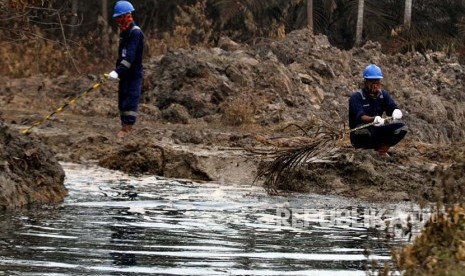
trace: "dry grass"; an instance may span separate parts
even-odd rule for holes
[[[428,221],[420,236],[416,238],[413,244],[404,247],[393,252],[393,259],[399,270],[403,271],[405,275],[463,275],[463,267],[465,264],[465,213],[464,204],[462,203],[448,208],[444,211],[436,214]]]
[[[116,39],[110,43],[91,34],[89,36],[81,39],[81,41],[75,41],[66,50],[60,42],[40,39],[34,39],[17,42],[16,44],[5,42],[0,42],[0,57],[3,61],[4,66],[0,67],[0,74],[6,76],[15,78],[24,77],[40,74],[51,76],[78,74],[80,75],[106,73],[112,70],[116,57],[118,44]],[[190,47],[189,38],[190,30],[186,27],[178,26],[173,34],[164,34],[163,38],[159,39],[152,37],[147,37],[146,42],[145,53],[147,57],[155,56],[165,54],[168,48],[186,48]],[[96,50],[96,48],[104,49],[102,45],[108,45],[109,49],[105,50]]]
[[[436,211],[426,224],[421,234],[415,239],[413,243],[393,251],[393,258],[398,270],[403,272],[403,275],[464,275],[463,270],[465,263],[465,178],[464,172],[465,170],[465,153],[462,147],[458,147],[452,158],[456,162],[449,166],[436,168],[435,172],[429,177],[427,181],[433,182],[434,191],[429,191],[428,200],[436,202],[437,206]]]
[[[67,36],[65,43],[63,37],[49,38],[39,29],[31,28],[18,39],[13,42],[7,39],[0,42],[0,57],[4,66],[0,67],[0,74],[9,77],[26,77],[38,74],[53,76],[72,74],[93,74],[104,73],[112,71],[116,58],[119,36],[103,19],[99,18],[97,28],[91,32],[72,41]],[[175,19],[176,23],[172,32],[163,33],[159,39],[155,33],[146,32],[145,55],[149,57],[165,54],[168,48],[188,48],[194,45],[208,46],[212,38],[212,22],[206,16],[206,1],[199,1],[195,5],[178,7],[178,15]],[[1,37],[8,37],[4,31],[0,31]],[[11,3],[23,4],[19,0]],[[17,10],[21,10],[24,6],[18,6]]]
[[[20,41],[15,44],[7,42],[0,42],[0,57],[3,61],[4,66],[0,67],[0,74],[10,77],[27,77],[39,74],[54,76],[70,74],[82,74],[93,73],[101,71],[109,70],[115,61],[92,55],[92,51],[89,51],[84,45],[87,39],[84,39],[80,42],[75,42],[66,48],[58,42],[39,38]]]
[[[222,117],[221,121],[225,124],[231,126],[239,126],[248,124],[252,124],[254,121],[255,107],[250,99],[242,97],[237,97],[226,103],[222,105]]]

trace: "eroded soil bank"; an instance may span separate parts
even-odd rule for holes
[[[0,209],[15,207],[32,204],[41,204],[62,201],[67,194],[67,190],[64,185],[65,174],[62,168],[56,159],[54,153],[45,145],[41,141],[19,134],[0,123]]]
[[[102,166],[135,174],[145,173],[172,177],[249,184],[253,182],[261,158],[251,153],[251,149],[273,148],[277,139],[295,141],[307,124],[317,121],[324,122],[340,128],[341,132],[347,132],[348,97],[359,87],[363,68],[373,61],[381,66],[385,74],[384,87],[389,90],[403,112],[409,132],[405,140],[391,150],[391,158],[380,158],[370,151],[362,151],[351,148],[347,136],[335,142],[329,158],[324,162],[310,163],[302,166],[278,188],[300,191],[342,195],[372,200],[407,200],[420,197],[431,198],[434,190],[433,175],[463,161],[463,140],[465,129],[463,82],[465,75],[464,67],[453,57],[440,53],[383,55],[377,43],[368,43],[361,48],[345,51],[332,47],[324,36],[310,36],[306,30],[292,32],[283,41],[266,41],[253,45],[242,45],[222,40],[216,49],[196,48],[170,51],[165,55],[146,61],[146,73],[139,119],[133,134],[122,142],[114,137],[119,127],[116,99],[117,83],[106,81],[100,90],[94,91],[34,130],[30,136],[53,150],[56,160],[83,163],[96,163]],[[53,79],[37,76],[26,79],[1,78],[0,104],[5,131],[16,133],[47,115],[98,81],[92,76],[63,76]],[[8,158],[24,159],[24,153],[12,152]],[[38,183],[39,176],[31,175],[31,181]],[[9,147],[3,139],[2,148]],[[45,165],[49,159],[41,159]],[[39,142],[34,149],[41,147]]]

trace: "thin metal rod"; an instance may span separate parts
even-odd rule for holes
[[[349,130],[349,133],[355,131],[365,128],[366,128],[375,124],[373,121],[372,123],[370,123],[354,128]],[[383,119],[387,120],[391,120],[393,118],[391,117],[387,117]]]

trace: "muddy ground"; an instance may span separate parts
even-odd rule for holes
[[[106,80],[100,89],[93,91],[33,130],[29,136],[40,141],[53,151],[57,160],[94,164],[134,174],[153,174],[162,176],[229,183],[252,184],[263,156],[251,153],[259,149],[276,149],[277,141],[289,141],[280,144],[300,145],[308,138],[302,131],[315,122],[328,124],[340,130],[345,136],[334,143],[323,162],[310,162],[301,166],[279,185],[278,189],[341,195],[375,201],[386,200],[408,200],[433,197],[435,185],[434,175],[463,161],[465,127],[463,81],[465,77],[465,70],[455,57],[436,52],[383,55],[379,44],[369,42],[360,48],[344,51],[332,47],[324,36],[310,36],[306,30],[290,33],[283,41],[258,41],[253,45],[240,45],[223,38],[217,48],[197,48],[169,51],[165,55],[145,60],[146,73],[139,119],[132,135],[120,141],[114,136],[119,128],[117,104],[117,83]],[[409,132],[405,139],[390,151],[391,158],[380,158],[370,150],[353,150],[348,141],[347,129],[348,97],[359,87],[363,68],[372,61],[381,66],[385,75],[384,84],[403,111]],[[10,130],[17,133],[44,117],[97,82],[99,77],[75,75],[51,79],[44,76],[37,76],[25,79],[0,78],[0,95],[1,119]]]

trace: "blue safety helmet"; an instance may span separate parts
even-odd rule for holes
[[[135,11],[134,7],[133,6],[130,2],[126,1],[119,1],[115,4],[113,18],[115,18],[128,13]]]
[[[378,66],[374,64],[371,64],[367,66],[364,71],[363,74],[364,79],[381,79],[383,78],[383,74],[381,70]]]

